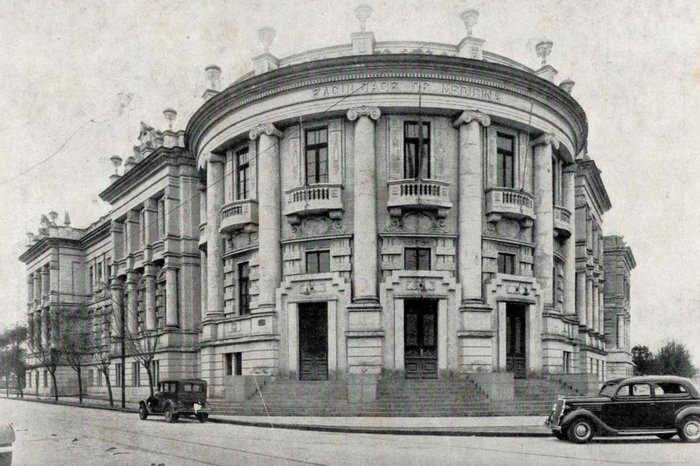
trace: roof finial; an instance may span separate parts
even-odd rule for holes
[[[262,43],[264,47],[264,53],[269,53],[269,49],[276,36],[276,32],[274,28],[267,26],[258,29],[258,38]]]
[[[366,32],[366,22],[372,14],[373,10],[370,5],[366,4],[362,4],[353,9],[356,17],[360,23],[360,28],[361,32]]]
[[[168,123],[168,130],[171,131],[173,130],[173,124],[176,118],[177,114],[177,113],[173,108],[169,107],[163,111],[163,114],[165,118]]]
[[[547,60],[551,52],[553,46],[553,42],[547,39],[543,39],[536,44],[536,55],[542,59],[541,65],[547,65]]]
[[[65,211],[64,218],[64,226],[70,226],[71,222],[68,211]]]
[[[214,90],[218,90],[220,83],[221,73],[221,69],[219,66],[212,64],[213,65],[208,65],[205,69],[206,74],[209,81],[209,89]]]
[[[474,9],[467,9],[462,12],[460,16],[461,20],[463,21],[465,26],[467,30],[467,36],[470,37],[472,36],[472,28],[477,24],[479,16],[478,10]]]

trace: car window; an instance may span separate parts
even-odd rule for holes
[[[657,383],[654,387],[654,392],[655,396],[684,396],[688,393],[686,388],[680,384],[676,383]]]
[[[617,383],[615,382],[612,383],[608,382],[603,385],[599,393],[599,396],[604,396],[611,397],[615,394],[615,390]]]
[[[187,392],[193,392],[197,393],[201,392],[201,386],[197,384],[184,384],[183,386],[183,390]]]
[[[626,397],[635,396],[633,397],[651,396],[651,387],[647,384],[629,384],[620,388],[617,393],[617,397]]]

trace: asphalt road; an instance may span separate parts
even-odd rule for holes
[[[412,465],[482,464],[491,466],[507,464],[527,465],[567,464],[699,464],[700,444],[683,444],[676,438],[666,442],[655,438],[625,439],[605,439],[586,445],[575,445],[552,438],[539,438],[402,436],[375,434],[343,434],[249,427],[182,420],[174,424],[166,424],[161,417],[140,421],[136,414],[131,414],[0,399],[0,422],[13,422],[17,437],[14,447],[14,464],[51,465],[67,464],[74,465],[90,464],[171,465],[181,464],[250,465],[346,464],[375,466],[387,464]]]

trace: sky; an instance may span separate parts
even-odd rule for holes
[[[84,227],[110,210],[98,197],[113,170],[110,155],[130,156],[142,121],[162,129],[166,126],[161,110],[171,106],[179,112],[174,129],[184,129],[189,116],[199,107],[206,86],[205,65],[218,64],[223,70],[222,80],[226,85],[251,69],[250,58],[263,51],[256,32],[262,26],[273,26],[278,33],[270,52],[280,57],[315,48],[350,42],[350,34],[360,29],[351,9],[358,3],[346,0],[122,1],[73,1],[5,0],[0,3],[0,161],[0,232],[0,326],[25,319],[26,271],[17,258],[24,251],[26,232],[38,230],[40,216],[50,211],[69,211],[73,226]],[[467,8],[477,8],[481,14],[473,35],[486,40],[484,48],[536,68],[539,63],[533,45],[543,37],[555,42],[549,61],[559,71],[557,81],[570,77],[577,83],[572,93],[586,111],[589,123],[589,155],[597,162],[614,207],[603,217],[605,234],[622,234],[636,256],[637,266],[632,275],[632,342],[655,349],[669,339],[680,340],[690,347],[696,366],[700,366],[700,207],[700,51],[700,0],[500,0],[484,1],[436,0],[367,1],[375,11],[366,24],[378,40],[420,40],[457,44],[466,34],[458,13]],[[28,168],[54,154],[53,158],[32,169]]]

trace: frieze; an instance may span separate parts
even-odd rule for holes
[[[388,221],[387,230],[389,232],[422,233],[429,233],[444,232],[446,225],[445,219],[426,212],[409,212],[399,216],[391,216]]]
[[[501,92],[497,90],[475,85],[467,84],[420,80],[371,80],[373,81],[339,83],[320,86],[312,88],[309,96],[314,99],[348,96],[348,95],[406,93],[436,94],[462,97],[501,103],[503,97]]]
[[[310,216],[302,219],[300,223],[292,225],[292,233],[297,237],[309,237],[320,236],[330,234],[341,234],[345,232],[345,228],[341,219],[334,219],[324,216]]]

